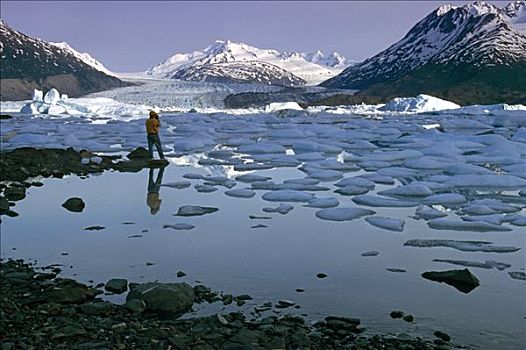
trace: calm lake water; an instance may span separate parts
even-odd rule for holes
[[[64,264],[63,274],[83,281],[106,282],[109,278],[120,277],[136,282],[150,281],[175,282],[186,281],[193,285],[199,281],[217,291],[234,294],[249,294],[255,299],[240,309],[250,312],[255,305],[287,299],[297,302],[302,308],[281,310],[281,314],[292,313],[305,314],[312,322],[329,315],[358,317],[370,332],[398,333],[403,332],[432,339],[435,329],[450,334],[453,342],[488,349],[522,349],[526,341],[526,282],[510,278],[507,271],[524,271],[526,240],[524,227],[514,227],[512,232],[479,233],[429,229],[424,220],[412,220],[415,208],[373,208],[378,215],[406,219],[403,233],[387,231],[370,225],[363,219],[344,222],[322,221],[313,215],[318,209],[305,207],[300,203],[293,203],[294,209],[287,215],[263,213],[262,208],[279,205],[261,200],[262,190],[250,199],[233,198],[225,195],[224,186],[214,193],[199,193],[192,187],[202,180],[191,180],[192,186],[184,190],[161,186],[159,213],[152,215],[147,204],[148,169],[137,173],[109,172],[83,179],[73,175],[64,179],[44,179],[44,187],[32,187],[14,209],[21,215],[15,218],[1,217],[1,258],[22,258],[37,261],[38,267],[56,263]],[[467,295],[450,286],[424,279],[420,276],[424,271],[457,269],[464,267],[431,261],[434,259],[448,259],[478,261],[495,260],[513,265],[507,270],[469,268],[480,279],[480,286]],[[520,251],[506,254],[457,251],[449,248],[416,248],[403,246],[404,241],[416,238],[492,241],[497,245],[522,247]],[[171,164],[164,172],[163,183],[185,180],[182,175],[189,172],[208,174],[207,169]],[[173,216],[182,205],[200,205],[220,208],[216,213],[193,217]],[[284,179],[305,177],[304,173],[292,168],[279,168],[274,170],[257,171],[257,175],[269,175],[277,183]],[[87,205],[82,213],[69,212],[60,206],[69,197],[81,197]],[[393,310],[401,310],[415,316],[414,324],[392,319],[388,315]],[[337,196],[341,207],[357,207],[350,198],[326,192],[320,196]],[[218,303],[210,306],[197,306],[196,314],[221,311],[223,306]],[[184,222],[195,226],[194,230],[182,231],[162,227]],[[362,257],[361,253],[372,250],[380,252],[377,257]],[[105,226],[102,231],[85,231],[86,226]],[[270,220],[250,219],[248,215],[271,216]],[[123,296],[107,296],[114,302],[123,302]],[[404,273],[388,272],[386,268],[405,269]],[[179,269],[188,274],[183,279],[175,276]],[[324,280],[315,276],[320,272],[329,275]],[[236,188],[251,187],[239,182]],[[267,228],[250,228],[263,223]],[[376,191],[391,187],[379,185]],[[303,293],[295,292],[297,288],[305,289]],[[332,188],[332,183],[321,183]],[[239,309],[232,305],[227,310]]]

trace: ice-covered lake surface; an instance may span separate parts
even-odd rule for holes
[[[43,187],[30,187],[27,197],[13,208],[21,215],[15,218],[2,218],[2,257],[36,259],[39,265],[62,263],[65,274],[86,281],[104,282],[113,277],[123,277],[133,281],[200,281],[215,290],[254,297],[242,309],[248,312],[267,301],[292,300],[302,307],[280,312],[304,314],[313,322],[327,315],[358,316],[371,331],[412,334],[431,338],[435,329],[450,334],[454,342],[490,349],[520,349],[525,342],[526,282],[520,278],[525,273],[526,223],[526,111],[496,111],[484,114],[436,112],[432,114],[364,116],[320,112],[284,111],[241,115],[195,113],[162,115],[162,140],[171,164],[164,170],[159,195],[161,201],[159,211],[153,216],[147,196],[150,172],[146,170],[136,173],[105,173],[99,176],[45,179]],[[25,146],[85,148],[102,153],[125,153],[145,143],[144,119],[68,116],[62,117],[15,115],[15,119],[1,120],[2,150]],[[468,267],[481,284],[467,295],[450,286],[421,278],[422,272],[460,269]],[[195,216],[174,216],[181,207],[189,205],[218,208],[212,213]],[[66,211],[60,204],[72,196],[84,199],[87,208],[81,214]],[[389,318],[389,312],[400,309],[415,316],[414,324]],[[222,304],[197,308],[196,314],[220,311]],[[83,229],[96,224],[106,228],[97,232]],[[175,277],[180,269],[188,274],[182,278]],[[328,278],[317,278],[317,273],[326,273]]]

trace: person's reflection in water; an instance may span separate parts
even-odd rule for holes
[[[148,188],[147,199],[146,201],[152,215],[156,215],[160,208],[161,200],[159,194],[160,189],[163,175],[164,171],[164,167],[161,167],[157,175],[157,179],[154,181],[154,168],[150,168],[149,173]]]

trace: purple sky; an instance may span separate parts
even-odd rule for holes
[[[186,52],[202,49],[217,39],[243,42],[261,48],[272,48],[282,51],[337,51],[351,59],[362,60],[379,52],[401,38],[418,21],[436,8],[445,3],[461,5],[470,1],[319,1],[301,1],[279,2],[275,1],[213,2],[128,1],[74,1],[68,2],[46,1],[15,1],[1,0],[0,5],[1,18],[8,24],[23,33],[49,41],[65,41],[79,51],[89,53],[111,70],[118,72],[144,71],[175,53]],[[501,1],[487,1],[501,7],[508,3]]]

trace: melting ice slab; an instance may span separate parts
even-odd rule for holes
[[[323,209],[315,213],[316,217],[324,220],[335,221],[348,221],[359,218],[364,216],[371,215],[375,214],[376,212],[367,209],[359,208],[330,208],[326,209]]]
[[[520,250],[521,248],[514,247],[498,246],[493,245],[493,242],[483,241],[471,241],[451,240],[429,239],[413,239],[405,242],[403,246],[420,247],[446,247],[456,249],[461,251],[474,252],[483,252],[506,253],[510,253],[515,252]]]

